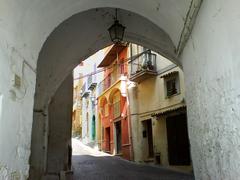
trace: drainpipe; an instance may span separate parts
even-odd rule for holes
[[[128,107],[127,110],[128,123],[129,137],[129,141],[131,146],[130,151],[131,151],[130,154],[131,157],[129,158],[132,160],[134,160],[134,155],[133,144],[132,133],[131,118],[130,108],[129,95],[128,88],[126,91]],[[130,57],[132,57],[132,42],[130,45]]]
[[[129,95],[128,90],[127,91],[127,101],[128,105],[127,112],[127,117],[125,118],[128,118],[128,125],[129,137],[129,141],[131,146],[130,151],[130,159],[133,160],[134,160],[134,156],[133,145],[132,134],[131,119],[130,107],[129,98],[128,99]]]

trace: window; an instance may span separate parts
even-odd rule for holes
[[[165,78],[165,85],[166,97],[170,97],[172,96],[180,93],[179,77],[178,74],[176,74]]]
[[[116,93],[113,99],[113,118],[115,118],[119,117],[121,113],[120,108],[120,93],[118,93],[120,92]]]
[[[109,115],[108,104],[105,104],[104,107],[104,115],[105,117]]]
[[[113,114],[114,118],[116,118],[120,116],[120,101],[119,101],[113,104],[113,108],[114,106],[113,110]]]
[[[176,83],[176,78],[172,78],[174,79],[171,79],[167,81],[166,82],[167,92],[167,96],[171,96],[175,94],[177,94]]]

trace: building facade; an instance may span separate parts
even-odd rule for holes
[[[81,138],[83,143],[88,145],[92,147],[97,147],[97,141],[96,137],[97,129],[96,131],[98,117],[97,116],[97,103],[96,99],[97,95],[96,87],[99,82],[103,79],[102,73],[101,72],[97,72],[97,65],[102,59],[104,54],[103,51],[100,51],[95,54],[87,59],[82,63],[84,63],[78,71],[82,72],[86,74],[82,74],[79,78],[83,81],[80,92],[79,92],[81,100],[81,105],[82,111],[81,109],[82,125],[82,133]]]
[[[66,127],[60,128],[49,119],[49,113],[56,113],[48,111],[50,101],[66,77],[79,62],[80,58],[87,57],[92,53],[106,46],[111,42],[107,35],[107,27],[112,23],[115,8],[121,9],[119,16],[127,29],[124,40],[141,44],[164,54],[175,62],[183,67],[185,76],[186,94],[190,140],[194,171],[196,179],[237,179],[240,175],[240,155],[239,151],[240,141],[240,125],[239,121],[240,117],[239,109],[240,101],[239,93],[240,85],[239,79],[240,73],[240,40],[237,35],[240,30],[239,19],[239,1],[233,0],[227,2],[218,0],[170,1],[162,0],[152,1],[124,0],[120,1],[76,0],[71,1],[59,0],[56,6],[56,1],[47,1],[37,0],[33,1],[1,0],[1,9],[0,84],[0,146],[1,152],[0,161],[1,167],[0,178],[9,179],[13,174],[24,179],[41,179],[49,165],[44,160],[49,152],[48,137],[50,132],[46,128],[49,124],[53,124],[53,131],[60,133]],[[65,141],[53,141],[53,147]],[[18,80],[18,84],[11,82],[14,75]]]
[[[82,99],[80,95],[81,90],[83,82],[82,83],[82,79],[76,79],[75,81],[74,79],[73,96],[73,103],[72,120],[72,135],[75,136],[82,136]],[[80,73],[78,76],[82,76]]]
[[[173,64],[168,60],[160,55],[137,45],[131,44],[129,50],[132,57],[129,62],[129,78],[131,82],[128,88],[130,102],[131,116],[131,122],[133,141],[134,160],[140,162],[153,163],[169,167],[177,168],[186,171],[192,171],[190,152],[190,148],[188,136],[185,97],[184,80],[183,73],[180,68]]]
[[[130,136],[130,124],[128,114],[129,109],[127,97],[127,80],[128,68],[126,58],[127,60],[128,46],[126,45],[122,45],[116,44],[106,49],[106,53],[103,60],[98,67],[102,67],[104,70],[104,78],[102,82],[98,86],[99,95],[98,98],[98,113],[99,121],[98,134],[99,144],[102,150],[108,153],[123,157],[124,158],[130,160],[132,159],[132,146]]]
[[[104,79],[98,84],[98,88],[97,110],[98,114],[97,137],[98,145],[99,149],[111,154],[117,155],[127,159],[139,162],[157,164],[185,171],[192,171],[189,140],[188,136],[185,98],[184,79],[181,69],[162,56],[136,44],[121,45],[117,44],[107,48],[104,58],[98,67],[104,69]]]

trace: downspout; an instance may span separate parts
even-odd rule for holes
[[[129,101],[129,97],[128,99],[129,95],[128,90],[127,91],[127,101],[128,105],[127,112],[128,116],[127,114],[128,119],[128,123],[129,135],[129,141],[131,146],[130,151],[130,157],[131,155],[130,159],[133,160],[134,160],[134,156],[133,145],[132,134],[131,119],[130,107],[129,103],[130,105]]]
[[[133,160],[134,160],[134,156],[133,145],[132,132],[131,119],[130,106],[129,97],[128,88],[126,92],[127,94],[127,100],[128,106],[127,111],[128,123],[129,137],[129,141],[131,146],[130,151],[130,157],[131,155],[130,159]],[[132,42],[130,45],[130,57],[132,57]]]
[[[183,51],[186,44],[191,35],[192,31],[194,27],[195,22],[197,18],[198,13],[202,4],[203,0],[192,0],[189,8],[184,22],[184,26],[181,33],[180,39],[178,45],[176,49],[176,53],[178,57],[180,56]]]

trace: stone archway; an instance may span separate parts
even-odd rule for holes
[[[48,122],[52,121],[48,115],[52,113],[49,110],[49,105],[58,89],[68,74],[71,73],[72,69],[82,61],[95,52],[111,44],[107,29],[113,21],[113,16],[115,9],[111,8],[100,8],[86,11],[73,16],[59,25],[51,34],[45,43],[40,53],[37,68],[37,81],[35,97],[32,141],[31,156],[31,178],[39,177],[47,173],[48,164],[47,155],[49,150],[48,147],[49,146],[48,139],[49,133],[48,129],[53,129],[49,125],[53,126],[55,125]],[[175,51],[175,46],[167,33],[144,17],[128,11],[120,9],[119,14],[120,21],[127,27],[124,40],[128,42],[133,42],[152,49],[173,61],[178,63]]]
[[[182,40],[186,40],[184,34],[189,34],[190,24],[186,14],[192,14],[191,4],[199,4],[200,0],[189,0],[185,1],[173,0],[140,1],[136,0],[128,1],[106,0],[75,0],[67,1],[61,0],[57,1],[44,1],[38,0],[34,1],[2,0],[0,4],[5,9],[1,11],[0,30],[1,43],[0,50],[0,70],[1,74],[0,79],[0,119],[5,125],[0,127],[0,147],[1,151],[0,162],[1,169],[0,176],[10,178],[12,173],[27,179],[29,165],[28,160],[30,152],[31,130],[33,118],[33,104],[35,103],[35,116],[41,116],[44,123],[47,107],[57,89],[63,81],[67,74],[79,59],[66,66],[55,68],[47,62],[62,63],[63,59],[68,60],[66,55],[60,58],[55,55],[64,50],[74,49],[70,46],[59,48],[48,42],[54,42],[57,34],[61,34],[61,30],[57,28],[59,24],[75,14],[89,10],[104,7],[111,7],[124,9],[139,14],[167,33],[174,46],[178,47]],[[239,60],[240,54],[239,50],[240,42],[236,35],[240,31],[238,6],[239,2],[232,0],[227,3],[216,0],[205,1],[202,6],[189,40],[186,44],[185,48],[178,61],[183,67],[186,85],[186,99],[188,107],[189,132],[195,175],[197,179],[234,179],[240,176],[239,171],[240,164],[239,141],[240,132],[239,115],[239,71],[240,67]],[[88,56],[98,49],[100,44],[109,45],[109,41],[105,39],[106,35],[100,34],[92,38],[99,41],[92,41],[93,48],[86,48],[81,50],[89,53],[84,56]],[[24,88],[19,90],[12,86],[12,77],[17,73],[28,86],[26,93],[22,93]],[[36,86],[36,98],[42,97],[38,102],[34,102],[36,75],[45,74],[39,70],[45,68],[48,73],[38,78]],[[150,43],[148,47],[157,51],[157,45]],[[63,76],[57,77],[50,73],[54,71],[58,74],[63,72]],[[39,138],[44,137],[41,126],[39,126]],[[36,148],[42,149],[43,142],[40,142]],[[110,21],[103,21],[106,26],[110,25]],[[62,30],[66,30],[69,24],[65,24]],[[38,83],[46,78],[49,82]],[[159,38],[158,32],[155,37],[148,40]],[[131,41],[137,42],[136,36]],[[45,63],[39,65],[40,59]],[[133,24],[141,24],[133,20]],[[15,109],[14,114],[9,110]],[[66,38],[66,42],[72,41]],[[37,121],[34,117],[34,125]],[[86,57],[76,56],[83,59]],[[56,53],[51,55],[50,51]],[[54,34],[50,33],[55,29]],[[144,32],[144,36],[149,33]],[[37,58],[41,50],[41,55]],[[74,55],[69,59],[74,59]],[[14,157],[11,152],[15,152]],[[50,45],[47,49],[46,44]]]
[[[25,179],[28,177],[29,161],[29,156],[31,152],[31,138],[34,143],[31,135],[32,125],[38,127],[39,133],[35,133],[39,141],[44,139],[42,125],[33,123],[33,118],[37,116],[44,121],[47,114],[48,105],[64,78],[59,79],[47,73],[42,78],[50,81],[43,84],[39,82],[39,76],[36,84],[36,76],[42,73],[38,71],[45,68],[49,72],[53,71],[63,73],[66,78],[66,71],[71,70],[70,66],[59,68],[51,66],[48,62],[58,59],[57,63],[61,64],[60,59],[65,57],[58,58],[52,54],[48,56],[40,68],[39,65],[39,59],[43,60],[42,52],[49,39],[56,38],[56,36],[52,36],[51,32],[56,32],[60,23],[61,23],[75,14],[98,8],[107,7],[120,8],[140,15],[148,21],[167,32],[171,38],[175,47],[178,44],[184,24],[182,18],[186,16],[192,0],[183,1],[185,2],[175,0],[167,1],[163,0],[155,1],[142,1],[134,0],[130,1],[103,0],[95,0],[91,1],[87,0],[73,0],[67,1],[63,0],[53,1],[40,1],[42,0],[31,1],[1,0],[0,5],[5,10],[1,11],[0,30],[1,41],[0,52],[1,61],[0,72],[3,73],[0,77],[0,92],[1,116],[1,120],[9,122],[0,127],[1,137],[1,141],[0,145],[3,152],[0,158],[0,164],[6,171],[6,176],[11,178],[11,173],[16,173]],[[12,86],[12,75],[19,75],[24,84],[20,89]],[[155,29],[151,27],[146,26],[137,30],[144,31],[144,36],[150,32],[146,29]],[[108,22],[104,21],[104,15],[99,22],[103,20],[104,24],[108,26],[112,23],[112,19]],[[41,97],[35,104],[34,95],[36,89],[36,96]],[[56,54],[66,49],[55,48]],[[142,25],[137,21],[132,21],[132,25]],[[34,148],[41,149],[45,148],[41,142],[41,145]],[[7,113],[10,109],[15,109],[15,113]],[[90,47],[87,56],[94,52]],[[138,36],[132,36],[133,43],[139,41],[133,38]],[[155,41],[158,33],[156,31],[156,37],[152,38],[153,42]],[[6,135],[10,139],[12,143],[5,139]],[[154,42],[151,46],[158,47]],[[48,51],[54,50],[49,46]],[[93,42],[91,45],[95,44],[100,42]],[[47,93],[50,97],[44,97]],[[10,152],[16,152],[15,156]],[[5,178],[5,173],[0,172],[0,175],[4,174]],[[86,57],[76,57],[80,59]],[[48,92],[44,95],[40,93]],[[106,45],[110,43],[105,41]],[[11,128],[11,134],[8,133]],[[47,89],[50,87],[54,89]]]

